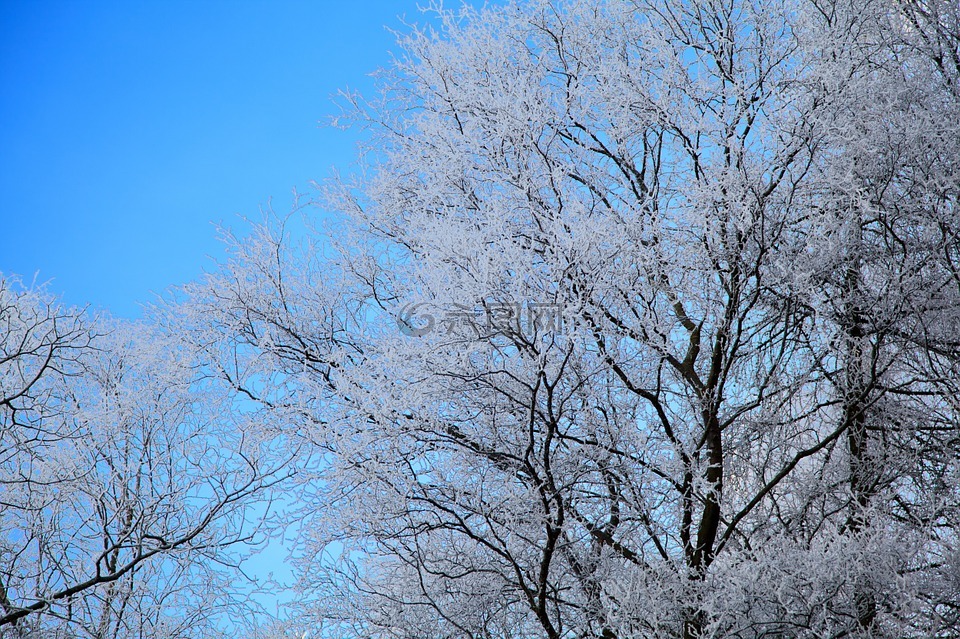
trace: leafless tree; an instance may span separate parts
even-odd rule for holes
[[[249,426],[229,410],[206,383],[187,350],[153,328],[97,318],[64,307],[41,290],[24,288],[14,279],[0,279],[0,332],[3,457],[0,461],[0,632],[4,637],[71,636],[107,639],[142,637],[211,637],[224,628],[217,620],[242,608],[236,566],[243,546],[263,540],[256,512],[262,513],[271,488],[285,473],[263,454],[262,442],[248,437]]]

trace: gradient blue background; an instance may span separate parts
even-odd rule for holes
[[[259,207],[272,199],[273,209],[283,214],[292,204],[291,190],[309,191],[309,181],[324,179],[334,165],[349,171],[357,136],[324,125],[336,109],[330,98],[343,87],[369,91],[373,83],[367,74],[388,63],[396,40],[383,26],[401,28],[400,17],[423,23],[416,0],[313,1],[106,1],[0,0],[0,272],[45,282],[70,304],[90,304],[124,317],[139,317],[141,304],[173,285],[195,278],[222,253],[213,222],[243,229],[238,215],[259,219]]]

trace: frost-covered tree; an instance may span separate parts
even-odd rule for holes
[[[278,479],[277,469],[261,459],[264,442],[248,437],[249,427],[204,380],[189,351],[154,328],[94,317],[83,311],[65,308],[41,289],[27,288],[11,277],[0,279],[0,588],[0,637],[86,637],[99,639],[212,637],[225,628],[222,619],[242,609],[245,599],[235,566],[245,542],[259,542],[257,512],[262,513],[267,488]]]
[[[233,259],[202,282],[188,286],[166,319],[171,330],[201,349],[211,372],[286,428],[280,437],[316,454],[305,480],[299,556],[304,619],[320,636],[413,638],[627,637],[957,637],[960,604],[958,373],[960,369],[960,252],[957,10],[950,3],[795,0],[647,0],[561,3],[533,0],[484,10],[436,11],[433,26],[411,28],[376,100],[347,96],[347,118],[368,133],[363,175],[326,186],[326,203],[344,214],[332,246],[297,241],[279,224],[232,243]]]

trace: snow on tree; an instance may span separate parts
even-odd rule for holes
[[[97,318],[84,311],[66,308],[39,288],[26,288],[11,277],[0,279],[0,567],[0,637],[186,638],[219,636],[223,616],[240,613],[250,604],[234,569],[244,545],[264,538],[254,516],[283,472],[259,459],[264,442],[252,440],[242,418],[199,375],[188,350],[153,327]]]
[[[306,477],[299,559],[304,618],[324,637],[601,637],[957,637],[960,633],[958,374],[960,367],[960,276],[958,26],[956,3],[714,0],[557,3],[535,0],[479,10],[436,10],[434,27],[411,28],[376,100],[348,95],[345,118],[369,133],[362,175],[327,185],[325,203],[345,214],[334,252],[296,244],[278,224],[233,243],[233,260],[183,293],[176,331],[207,350],[210,362],[237,391],[288,423],[287,435],[323,458]]]
[[[185,539],[191,567],[220,537],[195,545],[179,507],[214,494],[192,514],[230,505],[234,483],[203,484],[227,457],[204,461],[205,428],[255,424],[263,460],[299,457],[298,628],[318,637],[453,638],[960,637],[960,305],[960,9],[951,1],[747,0],[526,1],[480,10],[435,8],[432,21],[401,36],[402,55],[380,77],[382,93],[372,100],[348,94],[344,119],[367,132],[363,173],[324,186],[324,204],[342,213],[329,246],[312,230],[298,243],[282,223],[266,224],[248,238],[230,238],[231,259],[157,313],[164,340],[142,349],[117,336],[101,356],[79,316],[67,313],[48,331],[43,303],[21,306],[34,314],[3,343],[3,419],[24,426],[4,439],[4,481],[26,481],[29,492],[64,507],[59,486],[95,497],[74,528],[53,522],[44,531],[70,531],[53,573],[41,566],[50,553],[18,554],[24,535],[3,540],[4,615],[21,614],[28,589],[47,588],[36,606],[49,606],[92,565],[115,575],[113,548],[135,553],[172,550],[172,539]],[[86,544],[84,517],[105,517],[107,550],[97,555]],[[119,580],[98,592],[91,624],[126,593]],[[201,371],[215,401],[184,395],[187,370]],[[170,440],[163,472],[143,472],[142,455]],[[57,452],[51,475],[13,479],[21,459],[39,468]],[[73,432],[89,428],[82,453],[73,452]],[[251,457],[250,462],[250,491],[265,479]],[[168,476],[175,492],[143,490]],[[182,347],[197,367],[166,357]],[[183,485],[172,481],[184,464],[194,464]],[[3,503],[9,518],[29,505]],[[22,556],[39,567],[17,573]]]

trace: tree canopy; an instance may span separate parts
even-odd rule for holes
[[[270,468],[296,467],[298,613],[290,625],[312,637],[527,639],[674,637],[960,637],[960,108],[960,8],[950,0],[640,0],[551,2],[530,0],[482,9],[435,9],[435,21],[401,34],[402,55],[380,77],[382,93],[373,97],[344,94],[344,123],[365,128],[364,171],[323,185],[319,203],[341,215],[326,231],[291,232],[283,220],[268,222],[248,237],[230,238],[231,259],[154,311],[157,332],[187,353],[218,401],[216,415],[234,415],[255,437]],[[18,438],[5,462],[34,454],[39,436]],[[65,352],[91,335],[70,325],[57,338]],[[7,416],[24,412],[5,385]],[[258,487],[266,476],[245,456]],[[166,543],[148,532],[140,548]],[[4,600],[7,612],[27,608]]]

